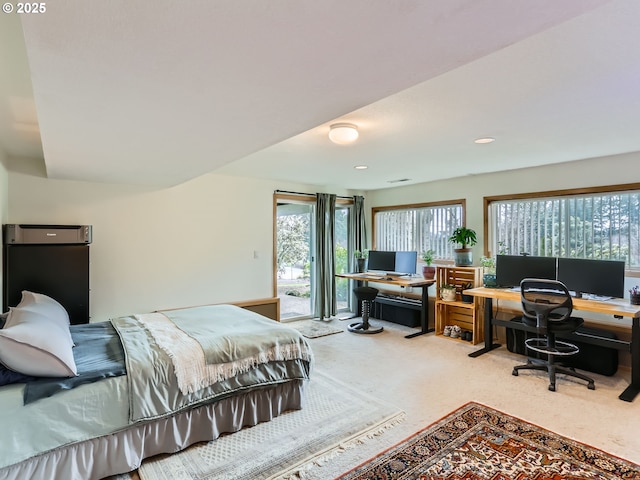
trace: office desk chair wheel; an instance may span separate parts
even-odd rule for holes
[[[519,376],[518,370],[523,369],[548,371],[550,380],[548,388],[551,392],[556,390],[555,377],[557,373],[570,375],[587,381],[587,388],[591,390],[595,390],[595,383],[593,379],[575,371],[574,367],[564,367],[553,363],[550,365],[547,363],[535,363],[528,359],[527,364],[523,365],[515,366],[512,371],[512,376]]]
[[[348,327],[349,332],[364,334],[375,334],[383,331],[383,327],[372,327],[369,323],[369,315],[371,304],[378,294],[378,290],[372,287],[363,287],[354,287],[354,293],[358,301],[360,301],[362,306],[362,322],[351,323]]]

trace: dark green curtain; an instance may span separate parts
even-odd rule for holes
[[[349,217],[349,251],[350,255],[349,264],[349,272],[356,272],[356,262],[352,252],[358,250],[362,252],[367,249],[367,240],[364,207],[364,197],[360,196],[353,196],[354,202],[352,211]]]
[[[336,194],[330,194],[316,193],[315,246],[316,274],[315,291],[314,316],[321,319],[335,315],[337,311],[335,276],[335,216]]]
[[[364,197],[360,196],[353,196],[354,202],[352,211],[349,217],[349,272],[357,272],[356,260],[353,253],[356,249],[363,253],[367,248],[367,237],[364,206]],[[351,300],[349,305],[351,310],[357,312],[357,300],[353,291],[355,281],[349,280],[349,288],[351,292]]]

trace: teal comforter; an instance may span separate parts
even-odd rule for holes
[[[160,347],[155,340],[151,321],[147,321],[136,315],[112,319],[112,323],[121,338],[125,353],[130,403],[129,419],[132,423],[161,417],[248,389],[281,383],[294,379],[308,380],[312,367],[313,359],[309,345],[299,332],[244,309],[227,305],[221,305],[177,311],[170,314],[182,328],[186,325],[180,319],[188,318],[186,330],[195,335],[206,349],[201,352],[205,358],[222,361],[227,365],[236,361],[243,365],[251,364],[251,368],[241,368],[236,375],[228,377],[190,393],[183,393],[179,387],[171,356],[175,354]],[[287,355],[274,360],[256,353],[255,347],[256,341],[260,346],[261,351],[286,350]],[[293,357],[290,352],[297,352]]]

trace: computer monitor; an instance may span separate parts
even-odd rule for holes
[[[405,274],[416,274],[417,258],[417,251],[395,251],[395,267],[393,271],[396,273]]]
[[[620,298],[624,297],[624,285],[625,265],[624,261],[603,260],[568,258],[558,258],[558,280],[566,285],[570,291],[576,292],[576,296],[581,296],[582,293],[610,297]]]
[[[496,282],[499,287],[512,287],[519,286],[522,279],[527,278],[556,279],[556,257],[549,257],[522,255],[496,255]]]
[[[396,251],[384,251],[370,250],[368,255],[368,259],[367,270],[387,272],[395,272],[395,267]]]

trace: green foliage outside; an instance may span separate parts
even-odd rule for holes
[[[336,245],[335,252],[335,263],[336,273],[346,273],[349,271],[348,262],[348,249],[340,245]],[[347,293],[348,280],[343,278],[336,278],[336,295],[338,301],[346,301],[348,292]]]
[[[496,238],[505,244],[510,252],[515,254],[525,251],[532,255],[555,256],[575,258],[622,260],[631,268],[640,266],[640,194],[636,193],[629,194],[576,197],[564,199],[548,199],[533,201],[524,201],[517,205],[506,204],[499,207],[496,212],[497,225]]]
[[[305,214],[298,214],[296,215],[285,215],[277,217],[277,251],[276,256],[277,272],[279,276],[284,275],[286,271],[285,267],[299,265],[308,266],[310,256],[309,247],[309,215]]]
[[[310,247],[310,213],[298,213],[278,216],[276,221],[277,237],[276,266],[278,275],[281,279],[285,274],[288,267],[300,267],[302,271],[299,277],[291,280],[307,280],[311,278]],[[349,271],[349,259],[347,245],[348,213],[347,209],[336,209],[335,235],[336,239],[335,256],[335,263],[336,273],[345,273]],[[288,287],[285,281],[279,281],[279,285],[287,287],[285,294],[293,296],[304,297],[310,297],[309,283],[294,282]],[[338,301],[346,301],[348,297],[348,279],[336,278],[336,293]]]

